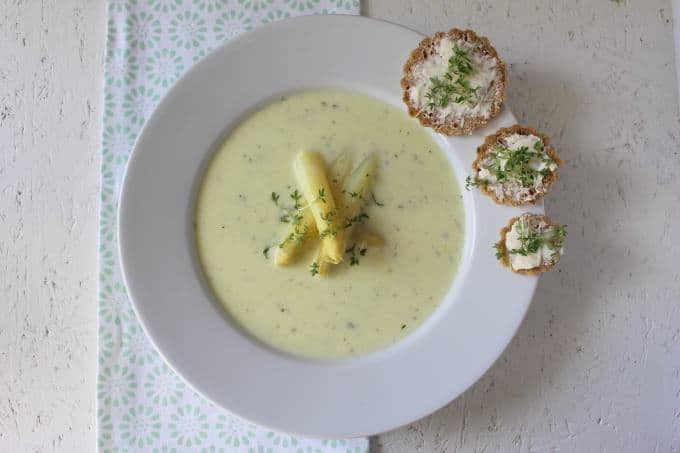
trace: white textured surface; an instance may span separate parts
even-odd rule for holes
[[[481,381],[448,407],[414,425],[383,435],[373,443],[377,452],[439,451],[614,451],[619,452],[680,451],[680,268],[674,259],[680,252],[680,120],[675,83],[670,0],[622,1],[621,7],[610,1],[448,0],[373,0],[365,3],[365,12],[426,32],[467,25],[490,37],[509,66],[509,103],[520,119],[549,133],[568,164],[546,205],[551,216],[570,225],[570,235],[560,271],[544,276],[528,316],[510,347]],[[0,451],[91,451],[94,447],[97,179],[101,75],[105,27],[103,2],[82,0],[8,1],[0,3],[0,353]]]
[[[678,84],[678,90],[680,90],[680,23],[680,0],[672,0],[673,23],[674,35],[675,52],[676,60],[676,76]]]
[[[93,450],[94,446],[95,415],[96,321],[96,271],[100,96],[105,27],[103,2],[82,0],[49,0],[37,1],[3,0],[0,4],[0,452]]]

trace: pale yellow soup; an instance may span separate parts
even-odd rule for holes
[[[336,358],[366,353],[392,344],[415,329],[440,303],[454,279],[461,253],[464,230],[462,199],[451,165],[428,131],[398,109],[366,95],[336,90],[305,91],[280,98],[244,119],[226,138],[207,167],[198,196],[196,214],[196,237],[199,255],[207,281],[232,319],[245,331],[266,344],[289,353],[316,358]],[[374,197],[365,196],[365,211],[370,217],[361,225],[384,236],[385,247],[369,247],[357,265],[351,266],[348,256],[325,278],[311,276],[310,267],[316,256],[319,239],[311,240],[307,249],[292,266],[276,267],[272,257],[288,226],[280,221],[281,211],[270,198],[273,191],[280,195],[279,204],[292,204],[288,193],[296,187],[293,166],[294,155],[301,150],[319,150],[329,164],[341,151],[351,154],[353,166],[369,153],[376,153],[379,164],[373,188]],[[270,245],[267,259],[262,251]]]

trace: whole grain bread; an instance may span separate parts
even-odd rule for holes
[[[499,256],[499,260],[503,266],[507,267],[515,273],[525,275],[535,275],[546,272],[553,268],[559,259],[549,263],[543,263],[539,266],[529,269],[515,269],[511,266],[508,251],[505,244],[507,235],[512,228],[515,222],[519,220],[521,216],[511,218],[508,222],[507,225],[501,228],[499,241],[496,245],[496,250]],[[544,222],[549,226],[555,226],[555,225],[548,216],[537,214],[530,214],[533,219]]]
[[[563,165],[563,161],[559,157],[556,150],[551,146],[549,137],[533,128],[519,125],[499,129],[497,132],[486,137],[484,143],[477,148],[476,157],[472,164],[475,180],[479,181],[478,176],[481,169],[481,163],[494,146],[500,143],[504,138],[513,134],[530,135],[541,137],[543,144],[542,151],[555,161],[557,167]],[[533,197],[525,200],[518,201],[512,198],[505,197],[500,199],[495,192],[484,185],[479,186],[481,191],[493,199],[496,203],[513,206],[532,205],[546,194],[548,189],[556,182],[558,178],[557,169],[547,173],[542,179],[544,191],[540,192],[535,191]]]
[[[505,66],[494,48],[486,37],[478,36],[473,30],[462,30],[454,28],[446,32],[438,32],[433,35],[422,40],[417,48],[412,51],[403,68],[404,73],[400,83],[403,91],[403,99],[408,109],[408,113],[419,120],[422,125],[433,128],[437,132],[448,135],[469,135],[475,130],[485,125],[500,112],[505,96],[507,81]],[[430,56],[440,40],[446,36],[453,40],[463,40],[474,45],[477,51],[495,60],[499,75],[492,83],[489,92],[492,97],[489,116],[468,116],[460,118],[445,118],[441,120],[431,111],[420,108],[412,103],[409,94],[410,87],[416,82],[413,70]]]

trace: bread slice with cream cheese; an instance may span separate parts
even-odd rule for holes
[[[511,127],[501,129],[486,138],[484,143],[477,150],[477,156],[472,165],[473,177],[468,177],[467,187],[475,186],[500,204],[517,206],[533,204],[544,196],[558,178],[557,170],[563,163],[552,146],[548,137],[529,127],[516,125]]]
[[[503,265],[510,268],[515,273],[527,275],[533,275],[548,271],[558,262],[564,251],[564,243],[566,236],[566,226],[554,224],[547,216],[535,214],[526,213],[520,216],[512,218],[500,232],[500,240],[493,246],[496,250],[496,256]]]
[[[403,94],[403,100],[407,105],[409,114],[415,117],[424,125],[446,135],[460,135],[471,134],[474,130],[487,124],[489,120],[498,114],[505,99],[505,91],[507,83],[505,66],[487,38],[479,36],[471,30],[460,30],[454,28],[445,33],[440,32],[421,41],[418,47],[412,51],[404,67],[404,73],[401,83]]]

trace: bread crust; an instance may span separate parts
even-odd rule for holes
[[[554,160],[558,168],[564,163],[559,157],[556,150],[551,146],[549,137],[539,132],[535,128],[518,125],[512,126],[499,129],[497,132],[486,137],[484,143],[477,148],[476,157],[472,164],[475,180],[478,180],[478,176],[481,169],[481,163],[495,144],[496,144],[506,137],[513,134],[541,136],[543,147],[542,151],[546,153],[550,158]],[[536,193],[533,198],[518,201],[511,198],[499,198],[494,191],[483,185],[478,186],[482,192],[493,199],[497,204],[513,206],[520,206],[533,205],[547,194],[548,189],[557,181],[558,177],[557,168],[543,176],[543,185],[545,189],[544,193]]]
[[[423,126],[430,127],[440,133],[451,136],[456,135],[469,135],[475,130],[485,125],[500,112],[506,95],[507,78],[505,65],[494,48],[486,37],[479,36],[473,31],[468,29],[464,30],[453,28],[447,32],[438,32],[433,35],[422,40],[417,48],[412,51],[403,68],[404,73],[400,83],[403,94],[402,98],[408,109],[408,113],[419,120]],[[453,40],[463,40],[473,44],[479,52],[495,59],[500,76],[493,81],[490,89],[493,93],[493,98],[488,119],[482,116],[468,116],[461,118],[454,118],[446,120],[440,120],[424,110],[420,110],[412,104],[409,95],[409,89],[416,82],[411,70],[426,59],[434,47],[443,37],[448,37]]]
[[[559,259],[549,264],[542,264],[536,267],[528,269],[522,269],[516,270],[511,266],[507,248],[505,244],[507,234],[509,233],[515,222],[519,220],[521,216],[517,216],[510,219],[506,225],[500,229],[500,238],[497,244],[497,252],[503,254],[499,260],[502,265],[509,268],[512,272],[523,275],[537,275],[551,270],[559,260]],[[528,213],[534,219],[545,222],[549,226],[555,226],[555,225],[550,218],[544,215]]]

